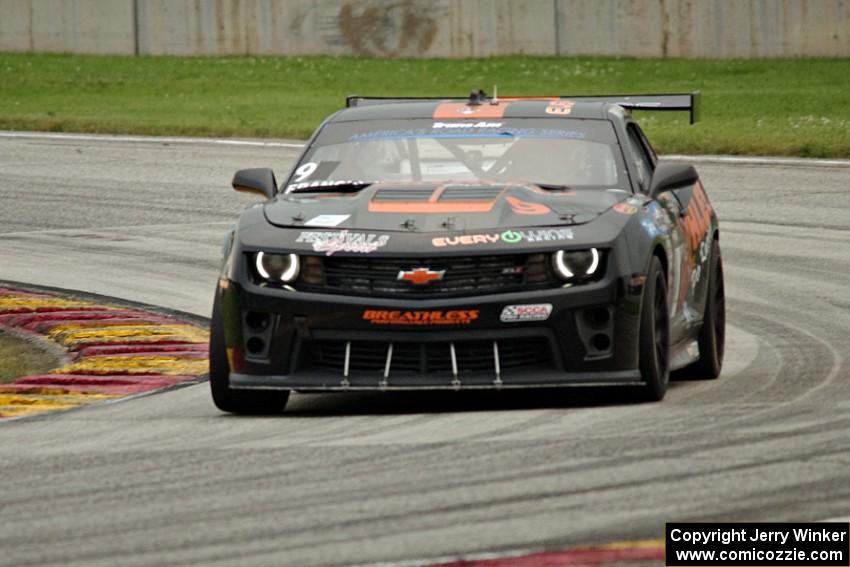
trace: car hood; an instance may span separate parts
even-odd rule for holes
[[[583,224],[591,221],[617,203],[629,197],[629,193],[620,189],[555,190],[542,188],[533,184],[477,182],[407,183],[380,182],[354,193],[292,193],[279,195],[264,206],[266,219],[274,225],[293,228],[312,227],[390,231],[445,232],[513,227],[520,228],[527,227]]]

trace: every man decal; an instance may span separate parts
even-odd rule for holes
[[[509,230],[499,233],[468,234],[444,237],[437,237],[432,239],[432,245],[436,247],[442,247],[462,245],[489,244],[501,243],[513,244],[524,242],[547,242],[567,240],[572,240],[574,236],[573,231],[567,228],[555,229],[517,230]]]

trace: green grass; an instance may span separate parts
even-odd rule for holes
[[[59,361],[54,355],[39,348],[34,343],[6,333],[0,332],[0,384],[10,382],[19,377],[44,373],[56,367]]]
[[[342,106],[346,94],[381,95],[464,95],[474,88],[490,90],[495,83],[502,95],[584,94],[703,91],[703,122],[688,127],[685,117],[645,113],[639,119],[661,153],[671,152],[850,157],[850,59],[718,60],[675,60],[604,58],[507,57],[472,60],[430,60],[311,57],[290,58],[276,57],[108,57],[17,54],[0,54],[0,129],[118,133],[306,138],[325,116]]]

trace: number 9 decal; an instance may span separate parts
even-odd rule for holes
[[[314,162],[307,162],[298,167],[295,171],[295,176],[294,181],[299,182],[303,181],[311,176],[315,172],[318,167],[318,164]]]

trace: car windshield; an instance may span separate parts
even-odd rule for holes
[[[356,189],[377,182],[489,181],[498,182],[530,182],[545,186],[623,188],[625,183],[622,161],[613,127],[609,121],[565,118],[540,119],[507,118],[492,120],[439,121],[431,119],[381,120],[330,123],[325,126],[297,166],[286,188],[287,192],[352,188]]]

